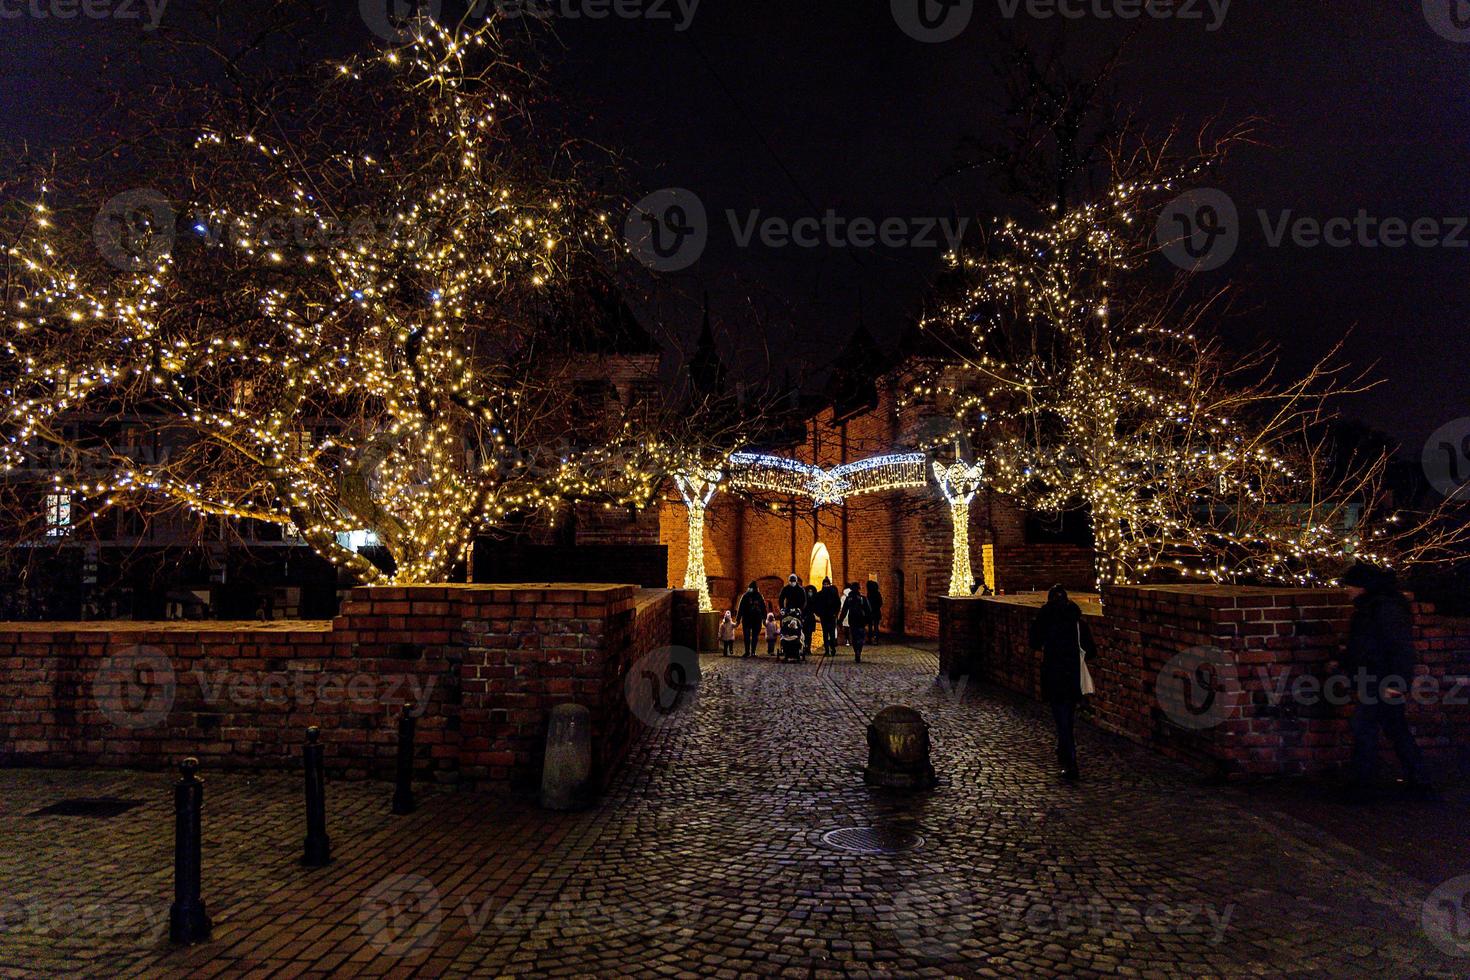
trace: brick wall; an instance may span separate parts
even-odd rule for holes
[[[996,549],[996,587],[1007,594],[1029,591],[1044,591],[1059,583],[1072,592],[1092,592],[1096,587],[1093,548],[1074,545],[1048,544],[1017,544],[999,545]]]
[[[694,604],[693,594],[605,585],[514,584],[353,589],[336,620],[287,624],[0,623],[0,764],[164,767],[191,753],[216,768],[270,769],[296,766],[306,726],[321,725],[331,769],[349,777],[386,776],[394,769],[397,721],[407,703],[424,708],[416,739],[417,765],[423,777],[530,785],[538,783],[547,718],[553,705],[573,700],[590,707],[602,778],[609,776],[637,733],[621,685],[633,659],[672,642],[677,610]]]
[[[1332,675],[1329,665],[1340,655],[1351,610],[1345,592],[1199,586],[1129,586],[1107,591],[1106,612],[1094,601],[1082,600],[1085,617],[1100,648],[1092,669],[1097,688],[1092,717],[1101,726],[1208,771],[1235,778],[1329,772],[1340,769],[1349,759],[1351,706],[1330,701],[1317,693]],[[944,599],[941,603],[941,670],[954,677],[966,674],[1030,697],[1039,697],[1039,656],[1029,649],[1027,630],[1043,596],[1026,596],[1001,599]],[[1470,620],[1437,616],[1429,606],[1417,605],[1415,630],[1422,698],[1410,701],[1409,716],[1425,755],[1440,769],[1464,769],[1470,761],[1470,694],[1460,679],[1470,677]],[[1161,672],[1179,653],[1202,648],[1217,650],[1227,672],[1215,686],[1220,715],[1216,724],[1179,725],[1159,700],[1157,682]]]

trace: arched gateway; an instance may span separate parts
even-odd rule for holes
[[[688,523],[688,552],[685,569],[684,588],[698,591],[702,611],[713,610],[705,565],[704,542],[705,515],[711,501],[721,487],[736,491],[764,491],[811,499],[815,508],[841,504],[851,497],[893,490],[930,490],[932,480],[948,503],[952,527],[952,556],[949,595],[968,596],[973,579],[969,551],[970,505],[983,482],[983,462],[971,465],[958,460],[947,466],[921,453],[879,456],[829,469],[786,458],[754,453],[732,453],[721,467],[676,474],[674,479],[686,508]],[[832,575],[831,561],[825,545],[817,541],[812,550],[809,581],[818,582]],[[826,562],[819,575],[818,561]]]

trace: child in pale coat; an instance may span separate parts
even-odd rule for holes
[[[720,625],[720,637],[723,647],[723,656],[729,657],[733,655],[733,646],[735,638],[735,624],[731,612],[726,610]]]
[[[768,656],[774,656],[777,640],[779,636],[779,622],[773,612],[768,612],[765,622],[765,631],[768,647]]]

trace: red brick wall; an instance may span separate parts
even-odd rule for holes
[[[538,781],[547,719],[553,705],[572,700],[590,707],[602,776],[612,773],[637,731],[621,687],[634,658],[673,641],[675,594],[621,586],[537,585],[354,588],[337,618],[328,624],[0,624],[0,762],[6,764],[164,767],[191,753],[217,768],[287,768],[296,765],[307,726],[321,725],[331,769],[353,777],[391,774],[396,751],[396,724],[406,702],[426,708],[415,739],[420,775],[533,785]],[[690,594],[676,594],[687,616]]]
[[[1178,759],[1231,778],[1318,773],[1340,769],[1350,758],[1349,707],[1315,696],[1293,697],[1297,683],[1324,684],[1343,646],[1350,609],[1345,592],[1198,586],[1138,586],[1109,589],[1105,614],[1092,602],[1082,606],[1101,652],[1091,667],[1098,691],[1092,702],[1096,723]],[[1039,697],[1039,656],[1029,649],[1027,630],[1042,598],[942,600],[941,669],[955,677],[966,674],[1031,697]],[[1439,767],[1466,767],[1470,728],[1470,689],[1461,688],[1461,678],[1470,677],[1470,620],[1441,617],[1423,605],[1416,606],[1416,641],[1423,698],[1409,701],[1409,717],[1425,755]],[[1216,686],[1223,712],[1220,723],[1191,729],[1172,722],[1157,694],[1159,674],[1176,655],[1195,648],[1218,649],[1233,678]]]
[[[1049,544],[1014,544],[998,546],[996,550],[996,587],[1007,594],[1030,591],[1044,591],[1059,583],[1071,592],[1092,592],[1097,588],[1093,549],[1075,545]]]

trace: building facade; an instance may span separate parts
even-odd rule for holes
[[[705,524],[705,566],[715,608],[730,608],[749,582],[755,581],[771,603],[788,575],[795,572],[805,583],[829,567],[834,584],[877,582],[884,598],[882,630],[920,637],[937,637],[939,598],[950,592],[952,535],[949,505],[933,483],[923,489],[885,491],[818,508],[807,498],[757,503],[723,492],[712,498]],[[912,450],[920,441],[926,417],[923,407],[902,408],[902,395],[925,364],[914,356],[857,390],[839,381],[807,417],[798,436],[785,445],[772,444],[769,451],[826,469],[882,455]],[[1081,528],[1048,528],[1006,498],[982,489],[971,504],[969,538],[974,579],[1006,593],[1046,589],[1057,582],[1080,592],[1094,589],[1093,553]],[[683,586],[688,543],[687,513],[682,500],[676,497],[664,501],[659,514],[659,541],[668,548],[668,586]]]

